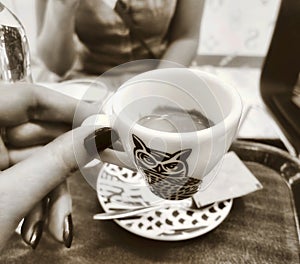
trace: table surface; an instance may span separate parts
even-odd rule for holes
[[[260,68],[240,67],[225,67],[203,66],[197,67],[197,69],[205,71],[215,75],[236,89],[240,95],[243,103],[243,110],[244,114],[248,112],[245,120],[239,130],[238,138],[266,138],[270,139],[279,138],[278,128],[266,110],[260,94],[260,78],[261,70]]]
[[[69,179],[73,200],[73,218],[75,229],[74,239],[71,249],[66,249],[62,244],[56,243],[46,232],[36,250],[33,250],[22,242],[21,238],[16,233],[12,238],[0,258],[0,263],[126,263],[256,263],[299,263],[299,246],[290,196],[290,192],[282,177],[276,171],[256,162],[245,162],[248,167],[263,184],[264,189],[234,200],[233,207],[229,215],[221,225],[212,231],[202,236],[185,241],[169,242],[155,241],[137,236],[123,229],[112,221],[92,221],[92,216],[102,210],[96,197],[96,193],[86,182],[79,172]]]

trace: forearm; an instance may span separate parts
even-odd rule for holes
[[[200,31],[200,26],[201,20],[204,4],[204,0],[177,0],[176,10],[171,23],[169,31],[170,42],[168,48],[165,53],[162,59],[172,61],[188,67],[196,56],[198,47]],[[161,67],[168,66],[163,63],[159,65]]]
[[[74,30],[75,12],[76,6],[72,7],[67,7],[63,4],[58,1],[49,1],[45,13],[43,24],[39,32],[37,39],[37,50],[40,57],[47,67],[52,71],[59,75],[63,75],[71,68],[73,63],[75,59],[76,53],[73,36],[74,34]]]
[[[170,43],[166,51],[161,59],[164,60],[173,62],[189,67],[197,54],[198,44],[198,40],[197,40],[193,38],[191,39],[187,38],[183,38],[181,39],[175,40]],[[163,68],[165,64],[164,62],[161,62],[158,68]]]

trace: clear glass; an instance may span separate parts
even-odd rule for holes
[[[11,82],[9,83],[20,81],[32,82],[31,72],[30,65],[30,55],[28,41],[26,36],[25,31],[21,23],[15,15],[6,7],[0,2],[0,81],[5,82]]]

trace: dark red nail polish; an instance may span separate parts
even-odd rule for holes
[[[104,128],[97,129],[94,133],[90,134],[86,139],[85,137],[84,144],[86,149],[88,153],[92,156],[102,151],[111,146],[114,142],[118,140],[118,135],[113,129],[108,127],[104,127]]]
[[[70,248],[73,240],[73,223],[71,214],[69,214],[69,215],[65,217],[64,222],[63,239],[63,240],[65,247]]]
[[[31,249],[35,249],[39,243],[42,236],[43,231],[44,221],[39,221],[34,225],[33,230],[31,237],[29,241],[29,245],[33,248]]]

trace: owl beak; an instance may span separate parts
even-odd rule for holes
[[[155,169],[158,173],[162,173],[165,172],[165,171],[161,165],[158,165]]]

